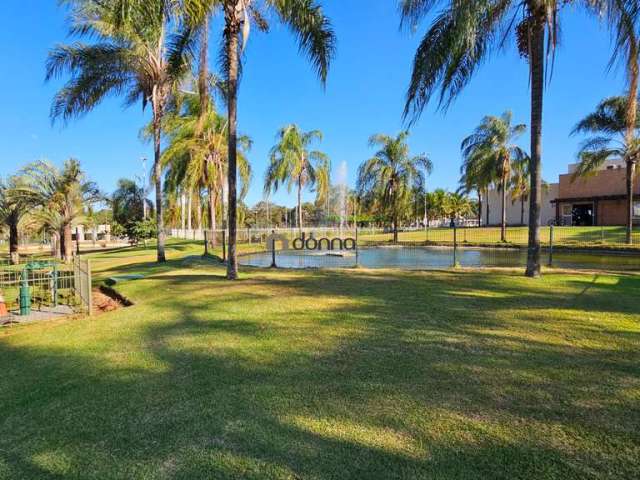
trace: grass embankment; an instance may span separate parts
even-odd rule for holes
[[[168,265],[153,265],[154,251],[141,249],[132,258],[124,251],[95,256],[94,267],[100,277],[121,273],[143,273],[146,279],[119,284],[117,289],[137,305],[90,319],[49,323],[0,331],[0,478],[103,479],[118,478],[367,479],[484,478],[535,479],[637,478],[640,453],[640,373],[639,276],[550,274],[539,280],[525,279],[518,274],[482,272],[320,271],[246,271],[238,283],[223,281],[223,269],[211,261],[179,260],[192,249],[187,244],[170,246]]]

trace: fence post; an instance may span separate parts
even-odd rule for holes
[[[87,299],[88,315],[91,316],[93,312],[92,299],[92,284],[91,277],[92,279],[91,266],[90,259],[86,259],[86,273],[87,295]]]
[[[356,223],[355,230],[355,239],[356,255],[356,259],[355,264],[357,268],[359,265],[359,255],[358,236],[358,227]]]
[[[226,229],[223,229],[222,232],[222,261],[225,262],[226,262]]]
[[[58,307],[58,268],[57,263],[53,263],[53,274],[52,272],[53,279],[53,286],[52,291],[53,289],[52,295],[53,299],[54,307]]]
[[[453,265],[454,269],[458,265],[457,258],[457,228],[455,222],[453,225],[453,237],[454,242],[453,257]]]
[[[554,231],[554,226],[552,225],[550,226],[549,237],[549,257],[548,266],[552,267],[553,263],[553,251]]]
[[[271,268],[275,268],[277,267],[276,262],[275,240],[275,230],[272,230],[271,244],[272,258]]]

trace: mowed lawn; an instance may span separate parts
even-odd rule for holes
[[[540,280],[526,279],[514,272],[292,271],[245,270],[239,283],[223,281],[223,269],[214,263],[180,256],[193,250],[172,247],[169,265],[160,267],[145,263],[152,256],[140,250],[134,259],[118,254],[104,255],[93,263],[102,277],[114,272],[144,273],[145,279],[117,285],[136,305],[92,318],[9,328],[0,331],[0,478],[13,479],[511,479],[640,479],[640,277],[631,275],[549,274]]]

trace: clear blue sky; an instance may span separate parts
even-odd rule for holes
[[[336,174],[341,162],[347,162],[350,185],[354,183],[357,166],[372,154],[366,142],[371,133],[396,133],[403,128],[401,114],[414,50],[427,23],[414,35],[400,30],[395,0],[324,0],[323,4],[334,25],[338,38],[338,53],[324,91],[304,58],[298,55],[296,44],[286,29],[274,23],[270,34],[253,32],[247,49],[239,108],[240,129],[255,140],[250,156],[255,178],[247,200],[250,205],[262,198],[262,182],[268,154],[278,128],[293,121],[305,129],[321,129],[326,136],[320,148],[330,155]],[[112,191],[119,176],[132,178],[142,172],[140,157],[152,157],[151,148],[138,140],[138,131],[150,114],[136,107],[123,110],[119,99],[110,99],[88,115],[65,126],[51,126],[48,115],[51,100],[60,83],[44,84],[44,65],[48,50],[57,43],[68,41],[65,15],[54,0],[6,0],[3,4],[3,21],[0,30],[0,57],[3,67],[0,82],[0,176],[12,173],[29,161],[45,157],[58,164],[70,156],[80,159],[87,172],[106,191]],[[544,130],[544,178],[553,182],[574,158],[579,140],[567,137],[572,125],[605,96],[621,94],[624,76],[620,70],[607,71],[611,40],[604,26],[573,9],[564,9],[562,43],[557,54],[555,72],[545,99]],[[412,130],[410,145],[414,153],[427,152],[436,166],[428,187],[456,188],[460,166],[459,143],[485,115],[511,109],[517,122],[529,123],[529,94],[527,66],[511,48],[488,61],[446,115],[429,108]],[[272,199],[292,206],[295,199],[284,191]],[[524,136],[521,143],[527,147],[528,139]]]

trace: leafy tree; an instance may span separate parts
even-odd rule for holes
[[[93,44],[77,43],[58,46],[49,53],[47,64],[47,81],[68,73],[71,77],[54,98],[51,113],[52,120],[61,118],[65,120],[86,114],[109,95],[121,95],[125,97],[125,106],[141,103],[144,109],[149,104],[152,111],[152,123],[154,154],[154,178],[156,194],[156,219],[158,227],[157,262],[166,262],[162,191],[161,140],[162,121],[172,94],[188,69],[184,44],[175,35],[174,3],[167,0],[128,0],[125,5],[120,1],[66,0],[71,9],[71,34],[96,40]]]
[[[322,151],[310,150],[312,142],[322,140],[322,133],[317,130],[306,132],[301,131],[297,125],[288,125],[280,130],[277,137],[278,142],[270,151],[270,163],[265,178],[265,192],[277,191],[282,183],[286,183],[289,193],[294,187],[297,192],[297,227],[302,230],[303,224],[302,191],[308,187],[315,187],[317,195],[316,201],[321,203],[328,193],[329,185],[330,160]]]
[[[403,25],[415,30],[423,19],[432,18],[429,28],[417,48],[405,108],[405,116],[415,121],[432,98],[436,95],[440,107],[445,108],[461,93],[479,67],[494,51],[499,50],[510,37],[515,37],[521,55],[528,62],[531,88],[530,207],[528,253],[526,276],[540,276],[540,239],[542,144],[542,118],[546,60],[554,54],[558,41],[560,10],[565,6],[574,5],[599,15],[605,10],[616,36],[615,53],[629,36],[637,14],[636,0],[399,0]],[[437,6],[442,8],[432,17],[431,12]],[[638,56],[632,56],[631,66]]]
[[[357,188],[360,196],[364,198],[368,197],[374,201],[392,225],[394,242],[398,241],[398,228],[399,220],[410,207],[412,190],[422,188],[425,181],[425,173],[429,174],[432,169],[432,161],[424,154],[411,156],[407,144],[408,132],[401,132],[395,138],[381,134],[373,135],[369,141],[370,146],[380,148],[373,157],[360,165],[358,172]]]
[[[228,179],[229,197],[228,214],[229,240],[227,277],[232,280],[237,279],[236,229],[237,223],[237,123],[238,86],[241,63],[241,55],[248,38],[251,24],[266,32],[269,27],[267,12],[272,11],[281,22],[287,25],[297,38],[301,51],[309,57],[323,83],[326,81],[330,62],[333,56],[335,47],[335,36],[329,21],[315,0],[184,0],[191,25],[205,25],[213,13],[220,10],[224,18],[224,30],[223,49],[221,57],[227,85],[228,113],[229,126],[228,131]]]
[[[147,203],[149,210],[152,211],[153,206],[149,200],[145,198],[145,188],[138,186],[133,180],[122,178],[118,180],[117,187],[111,197],[111,202],[113,214],[113,219],[121,225],[138,222],[144,219],[144,203]]]
[[[527,129],[524,124],[512,125],[512,114],[508,110],[501,117],[489,116],[484,118],[473,134],[463,140],[461,147],[465,165],[473,165],[482,176],[486,173],[498,183],[502,198],[501,223],[501,240],[506,242],[506,205],[507,191],[512,169],[512,162],[528,162],[528,156],[522,149],[513,142]]]
[[[637,137],[637,132],[640,127],[640,118],[637,114],[636,107],[636,119],[632,135],[628,134],[627,125],[628,97],[609,97],[600,102],[593,113],[589,114],[576,125],[572,131],[572,135],[581,134],[591,135],[581,144],[578,154],[579,165],[573,175],[573,179],[594,174],[607,160],[616,160],[625,162],[627,167],[626,172],[627,198],[631,200],[627,205],[627,243],[632,243],[633,213],[633,192],[635,172],[635,164],[640,156],[640,141]]]
[[[431,221],[442,218],[446,216],[445,209],[445,204],[447,197],[448,193],[443,189],[437,189],[431,192],[425,193],[427,208],[427,227]]]

